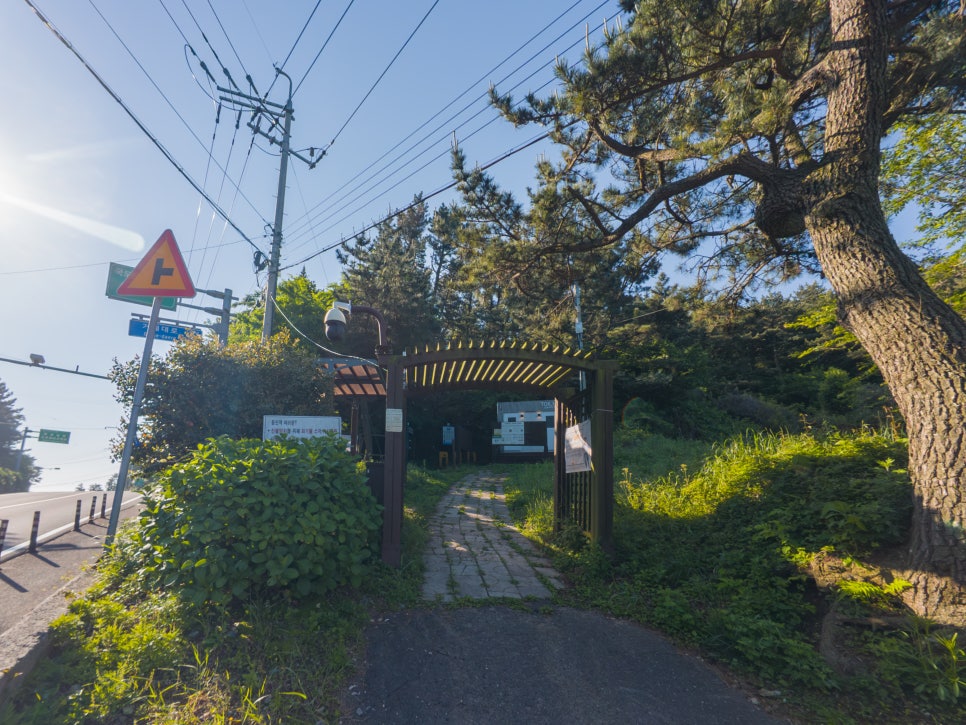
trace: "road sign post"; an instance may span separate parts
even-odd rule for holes
[[[130,466],[132,452],[137,433],[138,418],[150,363],[152,347],[159,321],[162,300],[171,297],[195,297],[195,290],[171,230],[165,230],[157,241],[118,289],[119,295],[143,295],[153,297],[153,303],[131,409],[107,534],[105,538],[105,547],[110,547],[113,543],[119,520],[124,491]]]

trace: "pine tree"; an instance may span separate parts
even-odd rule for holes
[[[387,325],[386,333],[391,347],[398,353],[408,346],[436,343],[440,329],[431,291],[431,272],[427,265],[427,219],[425,205],[417,198],[413,206],[390,219],[379,224],[373,237],[363,235],[346,244],[337,254],[343,269],[343,282],[337,287],[341,300],[376,308],[384,315]],[[362,356],[370,357],[377,341],[374,323],[361,315],[352,318],[344,346]]]
[[[16,400],[4,382],[0,380],[0,492],[29,491],[30,483],[40,475],[32,456],[20,453],[24,435],[22,410],[16,406]]]
[[[916,497],[910,562],[917,612],[956,622],[966,621],[966,339],[966,322],[941,300],[892,237],[880,200],[881,145],[895,124],[919,114],[962,112],[966,71],[966,20],[959,0],[678,0],[623,0],[629,24],[610,29],[601,48],[588,48],[583,68],[559,66],[564,91],[548,100],[530,96],[523,105],[494,93],[494,99],[512,122],[544,124],[563,148],[563,158],[546,180],[580,203],[595,232],[572,246],[574,253],[601,254],[625,244],[642,255],[667,251],[691,256],[705,272],[741,290],[764,276],[778,282],[805,270],[823,273],[835,293],[841,322],[858,338],[884,377],[905,420],[910,440],[910,470]]]

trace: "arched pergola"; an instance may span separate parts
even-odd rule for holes
[[[394,566],[400,565],[404,486],[406,473],[406,410],[408,397],[446,391],[485,389],[531,393],[555,398],[554,509],[558,527],[572,520],[604,547],[610,546],[613,514],[613,376],[618,364],[614,361],[596,360],[587,352],[522,342],[466,342],[409,350],[397,355],[381,354],[377,360],[385,368],[386,414],[382,554],[383,561]],[[589,421],[591,452],[589,470],[568,470],[566,455],[566,431]]]

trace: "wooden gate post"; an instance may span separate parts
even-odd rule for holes
[[[611,548],[612,540],[614,492],[613,475],[614,464],[613,453],[613,380],[615,364],[608,361],[602,361],[597,363],[593,381],[591,419],[592,469],[594,473],[594,486],[591,519],[591,532],[593,540],[606,550]]]
[[[406,400],[403,385],[403,368],[395,357],[385,357],[379,361],[387,366],[386,393],[386,416],[383,515],[382,560],[391,566],[398,567],[401,562],[401,533],[403,514],[403,494],[406,470]]]

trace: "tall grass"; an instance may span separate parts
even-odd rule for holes
[[[819,637],[827,613],[843,607],[844,592],[875,590],[875,595],[849,605],[857,617],[901,611],[902,583],[873,580],[878,568],[867,562],[873,554],[903,543],[910,523],[911,487],[905,470],[906,442],[888,435],[866,430],[845,434],[770,434],[753,432],[713,445],[624,431],[615,439],[616,494],[614,552],[608,557],[568,531],[554,534],[551,499],[552,469],[532,466],[513,468],[506,486],[512,512],[523,530],[546,544],[573,585],[565,597],[573,604],[595,607],[654,626],[758,681],[768,689],[796,693],[813,718],[846,721],[869,717],[884,722],[900,722],[924,703],[945,717],[966,715],[956,682],[961,676],[962,648],[948,631],[926,641],[911,628],[902,638],[882,633],[846,643],[865,667],[849,675],[832,668],[820,652]],[[843,578],[860,578],[863,586],[819,588],[808,567],[819,553],[842,562]]]

